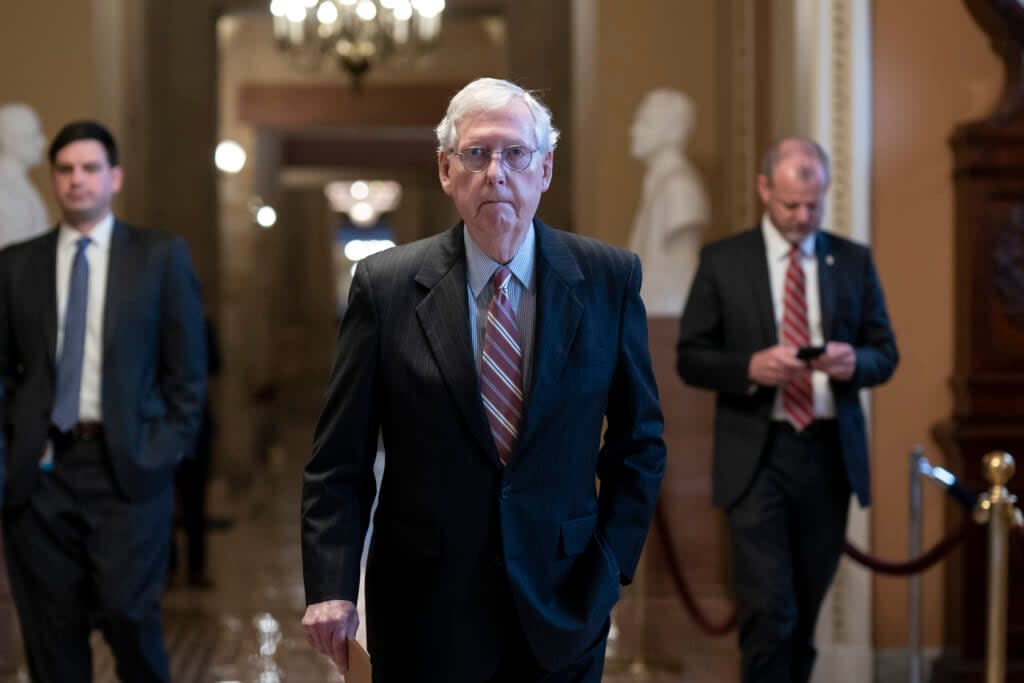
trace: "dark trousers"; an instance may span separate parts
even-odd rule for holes
[[[604,629],[600,638],[578,659],[566,669],[553,672],[543,670],[537,663],[521,635],[513,638],[513,643],[506,649],[500,670],[485,683],[600,683],[603,673],[609,623]]]
[[[375,662],[372,670],[374,683],[408,683],[412,681],[427,683],[601,683],[610,620],[606,621],[598,638],[580,657],[564,670],[548,671],[542,668],[533,655],[518,618],[509,586],[503,569],[494,575],[493,592],[488,594],[486,601],[491,608],[485,614],[494,621],[475,625],[472,634],[462,633],[454,638],[457,647],[454,656],[466,658],[461,662],[446,662],[443,666],[450,667],[445,671],[437,671],[438,661],[421,661],[417,658]],[[464,665],[472,661],[470,669]]]
[[[505,622],[503,646],[499,669],[486,683],[600,683],[603,673],[610,619],[605,624],[598,639],[574,662],[564,670],[556,671],[546,671],[537,663],[527,642],[506,582],[504,617]]]
[[[57,449],[54,470],[40,473],[37,487],[26,507],[5,514],[4,524],[7,559],[12,588],[21,622],[31,678],[36,683],[76,683],[92,681],[92,659],[88,635],[94,626],[101,629],[114,654],[118,677],[125,683],[168,683],[169,675],[168,657],[162,641],[160,602],[168,560],[168,543],[173,501],[171,485],[154,498],[140,503],[127,502],[116,489],[103,440],[66,442]]]
[[[805,683],[810,679],[815,658],[814,630],[820,607],[835,574],[844,547],[850,491],[840,450],[838,431],[835,421],[817,421],[799,434],[786,424],[774,423],[767,441],[760,468],[748,492],[727,512],[732,534],[735,569],[735,588],[739,609],[739,639],[742,655],[742,682],[747,683]]]
[[[207,525],[206,504],[210,465],[208,453],[204,455],[197,452],[195,456],[184,459],[178,467],[175,477],[175,487],[177,494],[181,524],[185,537],[187,578],[191,580],[205,577],[207,561]],[[178,560],[176,536],[172,528],[170,552],[170,566],[172,570],[177,570]]]

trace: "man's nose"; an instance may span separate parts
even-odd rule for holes
[[[492,152],[491,157],[485,170],[486,175],[488,179],[494,182],[504,182],[506,170],[500,152]]]

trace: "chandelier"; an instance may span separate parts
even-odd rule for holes
[[[394,55],[416,56],[437,43],[441,27],[441,15],[445,7],[445,0],[272,0],[270,4],[275,42],[279,48],[290,56],[301,68],[312,69],[318,68],[322,60],[333,58],[357,83],[375,61]]]

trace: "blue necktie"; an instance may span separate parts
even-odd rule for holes
[[[64,329],[61,355],[58,363],[56,392],[51,419],[53,424],[61,431],[67,432],[78,422],[82,375],[88,298],[89,266],[86,256],[86,248],[90,242],[89,237],[82,237],[78,241],[70,276],[64,323]]]

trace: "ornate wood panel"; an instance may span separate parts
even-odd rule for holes
[[[936,429],[937,435],[950,454],[959,458],[959,467],[972,491],[985,487],[980,471],[981,457],[990,450],[1006,450],[1024,461],[1024,83],[1021,79],[1021,65],[1024,54],[1024,4],[1015,0],[964,0],[973,17],[992,39],[993,48],[1005,61],[1007,77],[1003,95],[992,114],[981,120],[964,123],[955,129],[949,142],[954,153],[956,325],[954,376],[951,382],[954,393],[954,414]],[[945,654],[937,664],[933,681],[983,681],[987,592],[986,529],[976,527],[949,574],[948,630]],[[1011,576],[1008,633],[1008,681],[1024,681],[1024,554],[1011,553]],[[1024,477],[1018,475],[1009,488],[1022,499]],[[961,524],[961,515],[951,515],[951,527]]]

